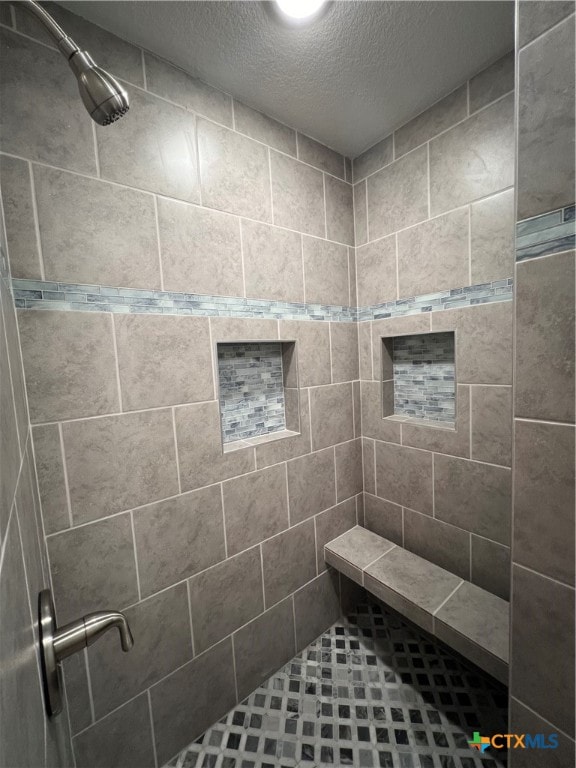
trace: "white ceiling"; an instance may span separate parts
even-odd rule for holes
[[[267,2],[135,1],[114,0],[106,2],[89,0],[81,2],[61,2],[72,11],[155,53],[240,100],[352,157],[357,155],[505,53],[513,47],[513,2],[482,0],[363,2],[346,0],[333,2],[322,17],[306,27],[293,28],[280,21]]]

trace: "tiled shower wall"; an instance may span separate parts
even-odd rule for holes
[[[525,231],[538,229],[535,217],[572,206],[575,200],[575,11],[575,2],[521,2],[517,3],[518,69],[518,146],[517,237],[514,408],[514,508],[512,524],[512,563],[510,693],[511,733],[557,732],[559,749],[547,752],[544,763],[551,768],[574,765],[575,643],[574,639],[575,577],[574,538],[575,530],[575,390],[574,367],[575,333],[575,255],[576,225],[574,220],[560,232],[540,238],[540,246],[527,253],[525,246]],[[511,768],[540,768],[544,760],[537,750],[513,750],[510,757]]]
[[[178,70],[57,7],[50,7],[66,29],[103,66],[125,81],[133,105],[126,119],[108,128],[94,127],[79,100],[74,77],[39,27],[19,9],[7,15],[2,2],[2,184],[13,277],[37,281],[50,294],[50,281],[63,282],[66,301],[50,311],[20,310],[19,321],[42,506],[57,613],[61,624],[94,609],[115,608],[126,611],[136,639],[133,651],[124,655],[113,633],[65,665],[75,755],[79,765],[161,766],[340,616],[340,579],[323,567],[323,543],[356,524],[362,488],[357,332],[354,322],[294,321],[263,317],[258,301],[303,303],[318,315],[323,306],[355,306],[352,192],[349,163],[342,156],[236,102]],[[260,340],[295,340],[299,370],[301,434],[223,454],[216,384],[216,344]],[[172,307],[190,293],[207,296],[204,317],[175,314]],[[161,292],[156,307],[146,293],[125,301],[119,288]],[[235,297],[240,317],[230,317],[218,302],[220,296]],[[107,312],[85,296],[107,293]]]
[[[358,303],[363,306],[359,334],[364,472],[364,522],[368,528],[507,600],[509,594],[511,486],[512,360],[512,303],[509,283],[513,273],[514,193],[514,56],[511,52],[353,161]],[[392,360],[383,347],[382,338],[449,331],[455,333],[456,403],[455,430],[381,418],[393,412]]]

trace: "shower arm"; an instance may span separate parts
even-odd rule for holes
[[[58,48],[65,58],[69,61],[73,55],[79,52],[79,48],[70,37],[68,37],[64,31],[44,8],[34,0],[19,0],[18,6],[23,8],[36,17],[43,25],[52,37],[56,43]]]

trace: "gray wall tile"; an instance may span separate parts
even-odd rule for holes
[[[353,201],[354,219],[355,241],[356,247],[366,243],[368,239],[367,222],[367,200],[366,181],[361,181],[353,187]]]
[[[393,137],[391,135],[381,140],[365,151],[358,157],[353,160],[353,175],[355,184],[359,180],[371,174],[392,162],[393,158]]]
[[[313,449],[318,450],[325,447],[353,439],[354,433],[352,394],[352,386],[347,383],[315,388],[310,391],[312,439]]]
[[[111,320],[109,315],[98,313],[68,313],[55,311],[37,312],[21,310],[18,317],[32,422],[51,421],[97,415],[119,410],[119,404]]]
[[[0,6],[0,23],[6,26],[13,27],[12,18],[12,5],[8,3],[3,3]]]
[[[396,241],[395,236],[390,236],[356,249],[358,293],[358,306],[364,306],[397,299],[396,250]]]
[[[288,598],[275,606],[242,628],[233,636],[236,667],[238,698],[242,700],[274,672],[293,657],[295,653],[293,606],[292,598]]]
[[[296,132],[291,128],[273,119],[262,113],[252,109],[238,101],[234,100],[234,121],[236,130],[271,147],[296,157]]]
[[[206,488],[153,504],[134,511],[133,515],[136,552],[138,557],[141,592],[144,597],[182,580],[224,559],[225,547],[221,493],[218,485]]]
[[[314,533],[314,520],[307,520],[268,540],[261,545],[262,553],[264,588],[266,606],[274,605],[311,580],[316,576],[316,551]]]
[[[327,175],[324,177],[326,201],[326,215],[327,237],[332,240],[352,245],[355,243],[354,234],[353,193],[351,185]]]
[[[362,437],[362,453],[363,475],[363,492],[374,494],[375,492],[375,466],[374,443],[372,440]]]
[[[256,546],[224,561],[196,575],[189,580],[190,602],[195,652],[200,653],[260,614],[264,609],[264,602],[260,547]]]
[[[199,202],[198,170],[195,146],[196,138],[196,123],[194,115],[183,109],[138,89],[127,86],[131,107],[129,113],[110,130],[106,127],[96,127],[97,144],[102,178],[191,202]]]
[[[123,409],[134,410],[169,405],[212,400],[214,392],[209,326],[208,318],[118,314],[114,318]]]
[[[523,46],[556,24],[575,10],[574,0],[558,0],[552,3],[548,0],[520,0],[518,16],[519,36],[519,45]]]
[[[301,390],[299,400],[300,424],[294,426],[299,426],[300,431],[298,435],[257,445],[255,449],[257,468],[259,469],[309,453],[311,449],[309,407],[308,394],[307,390]],[[286,406],[290,411],[290,398],[297,397],[294,390],[285,390]]]
[[[33,463],[31,459],[31,447],[27,446],[24,454],[19,478],[15,496],[15,502],[20,532],[27,583],[31,606],[35,605],[38,595],[48,584],[48,568],[43,543],[41,536],[42,524],[40,517],[39,501]]]
[[[359,378],[362,380],[373,380],[372,357],[372,338],[371,336],[372,324],[369,322],[357,324],[359,349]]]
[[[362,433],[364,437],[370,437],[379,440],[383,440],[391,442],[400,443],[401,439],[400,434],[400,423],[387,419],[383,418],[382,399],[382,386],[380,382],[374,381],[361,381],[361,413]]]
[[[437,102],[431,107],[397,130],[394,135],[394,146],[396,159],[442,132],[467,117],[468,110],[467,99],[467,84],[464,84]]]
[[[413,511],[409,509],[404,509],[404,548],[467,580],[470,576],[470,536],[468,532],[425,515]]]
[[[61,54],[24,37],[2,28],[0,32],[0,43],[3,61],[2,73],[0,77],[0,95],[3,106],[2,139],[2,151],[85,173],[96,174],[96,163],[91,122],[78,95],[77,84]],[[35,94],[31,109],[30,92]]]
[[[469,81],[469,107],[471,113],[486,106],[507,93],[514,90],[515,71],[515,52],[511,51],[474,77]]]
[[[225,213],[197,207],[170,200],[158,199],[159,235],[165,289],[203,294],[239,296],[243,295],[240,225],[236,218]]]
[[[333,175],[343,179],[345,174],[344,163],[344,159],[342,155],[313,139],[299,132],[297,137],[298,149],[298,158],[303,161]]]
[[[16,418],[16,424],[20,440],[21,447],[23,447],[29,426],[29,417],[27,395],[19,336],[17,316],[11,292],[6,281],[0,279],[0,308],[3,317],[0,326],[4,323],[7,348],[7,353],[4,357],[3,362],[6,366],[9,360],[10,374],[14,399],[14,407]]]
[[[402,444],[409,446],[455,456],[469,457],[470,451],[470,392],[471,388],[465,385],[457,385],[456,412],[455,429],[436,427],[429,424],[424,425],[409,421],[402,423]]]
[[[511,689],[518,698],[569,735],[574,736],[574,721],[572,715],[574,708],[574,616],[574,590],[515,565],[512,576],[512,600],[513,606],[511,656]]]
[[[220,415],[218,402],[196,404],[175,408],[175,417],[180,474],[183,491],[190,490],[234,476],[249,472],[255,468],[254,452],[252,448],[242,449],[226,454],[222,454],[222,442],[220,428]]]
[[[439,519],[504,544],[509,544],[510,538],[511,494],[511,471],[506,468],[435,454],[434,459],[434,484],[435,516]]]
[[[77,524],[177,494],[178,490],[173,424],[171,410],[159,410],[69,422],[63,424],[64,453],[67,466],[73,520]]]
[[[97,719],[103,715],[184,664],[193,657],[186,584],[180,584],[125,610],[125,614],[134,637],[134,646],[128,655],[123,652],[116,633],[108,633],[88,650],[88,660],[95,712]]]
[[[148,194],[49,168],[33,166],[40,235],[46,279],[74,283],[99,284],[153,289],[160,288],[160,274],[153,198]]]
[[[63,667],[67,704],[70,721],[71,734],[75,734],[92,724],[92,716],[88,683],[85,653],[77,653],[64,660]]]
[[[0,466],[2,470],[2,482],[0,486],[0,534],[3,538],[8,522],[21,463],[21,454],[10,372],[10,366],[4,330],[3,315],[0,311]]]
[[[324,240],[304,236],[303,242],[304,277],[305,283],[305,298],[307,303],[347,306],[349,302],[348,252],[346,246]]]
[[[472,394],[472,429],[471,458],[478,460],[507,466],[511,466],[512,432],[512,387],[488,387],[476,386],[471,388]]]
[[[267,299],[285,302],[304,302],[304,293],[301,237],[297,233],[260,223],[242,220],[242,240],[246,293],[247,297]]]
[[[252,340],[267,341],[273,340],[278,338],[278,323],[276,320],[264,319],[242,319],[227,317],[214,317],[210,320],[213,343],[218,342],[240,342]]]
[[[575,74],[573,65],[575,54],[575,32],[573,19],[568,19],[558,27],[519,53],[518,176],[518,218],[522,219],[562,207],[574,203],[575,191]]]
[[[547,736],[555,731],[547,721],[543,720],[512,697],[510,701],[510,729],[512,733],[543,733]],[[558,734],[558,748],[550,750],[546,753],[547,768],[563,768],[563,766],[570,766],[576,762],[575,746],[574,741],[563,734]],[[510,763],[513,768],[538,768],[541,759],[536,750],[525,750],[517,749],[510,755],[511,759]],[[530,0],[530,5],[544,5],[548,2],[534,2]],[[562,3],[566,6],[570,3]]]
[[[426,146],[412,152],[368,178],[368,226],[371,239],[376,239],[402,228],[410,226],[426,219],[428,215],[428,151]]]
[[[317,515],[315,519],[316,533],[317,565],[317,569],[319,573],[323,572],[326,568],[324,557],[324,545],[331,541],[355,526],[357,522],[356,517],[356,507],[355,500],[351,498]]]
[[[33,429],[35,465],[36,469],[45,531],[47,535],[66,528],[70,525],[59,431],[57,425],[37,426]]]
[[[144,62],[146,73],[147,90],[211,119],[228,126],[232,128],[232,97],[214,88],[163,60],[149,54],[144,53]]]
[[[279,465],[224,482],[222,488],[228,555],[235,554],[279,532],[288,527],[288,511],[286,473],[285,465]]]
[[[510,549],[487,539],[471,534],[471,582],[505,600],[510,600]]]
[[[469,284],[469,216],[467,208],[463,208],[398,233],[398,267],[399,293],[401,297],[430,293],[463,286]]]
[[[430,142],[430,182],[431,214],[435,215],[496,192],[514,184],[514,100],[511,94]]]
[[[514,269],[514,237],[515,225],[514,190],[510,189],[503,192],[472,204],[471,209],[471,284],[474,285],[506,278],[512,276]]]
[[[376,442],[376,492],[378,496],[418,511],[431,515],[433,510],[432,503],[432,453],[388,443]]]
[[[325,213],[323,179],[322,173],[298,161],[271,150],[270,155],[274,217],[275,224],[320,237],[325,237]]]
[[[155,764],[154,751],[147,694],[144,693],[126,704],[74,738],[73,743],[77,764],[91,768],[97,768],[103,765],[121,765],[126,768],[154,768]]]
[[[515,483],[513,544],[515,561],[548,576],[574,585],[575,566],[574,559],[575,443],[574,427],[516,420],[515,425]]]
[[[330,326],[332,369],[332,379],[334,383],[356,380],[359,376],[358,341],[357,325],[350,323],[331,323]]]
[[[127,513],[57,534],[47,539],[58,624],[61,625],[76,619],[87,613],[105,608],[120,610],[138,601],[137,578],[130,517]]]
[[[320,322],[316,323],[304,321],[280,321],[280,337],[284,339],[295,339],[298,370],[299,387],[313,386],[331,383],[329,324]]]
[[[35,227],[29,165],[23,160],[2,155],[0,159],[0,179],[6,231],[12,277],[37,279],[41,277],[40,259]]]
[[[515,416],[572,422],[575,418],[574,335],[575,298],[574,285],[575,255],[573,251],[519,264],[517,268],[516,303],[516,369]]]
[[[289,461],[287,465],[290,518],[291,525],[298,523],[321,511],[333,506],[336,502],[334,452],[332,448],[329,448]]]
[[[364,524],[367,529],[403,547],[403,512],[402,507],[379,498],[369,493],[364,493]]]
[[[296,630],[296,650],[300,651],[313,641],[323,632],[325,627],[330,626],[338,620],[341,613],[339,595],[339,574],[332,570],[322,574],[294,594],[294,603]]]
[[[236,704],[232,644],[228,638],[190,662],[156,685],[151,690],[152,716],[158,764],[164,765],[167,761],[201,734]]]
[[[339,502],[361,493],[363,489],[362,468],[362,447],[360,438],[356,440],[338,445],[335,449],[336,472],[337,498]]]
[[[269,161],[267,148],[252,140],[203,119],[198,119],[198,146],[202,192],[202,201],[204,205],[262,221],[272,221]]]

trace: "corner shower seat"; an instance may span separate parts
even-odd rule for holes
[[[411,621],[450,646],[501,682],[508,684],[509,603],[496,596],[360,526],[356,526],[325,545],[324,556],[327,563],[351,579]]]

